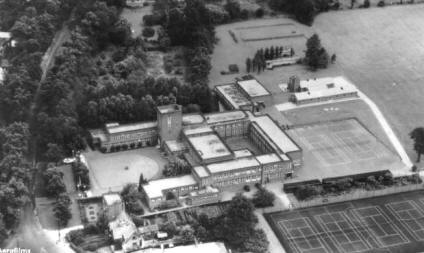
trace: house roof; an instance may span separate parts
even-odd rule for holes
[[[107,194],[104,194],[103,197],[104,201],[106,204],[107,205],[112,205],[116,203],[122,203],[122,200],[120,195],[116,193],[111,193]]]
[[[197,167],[193,167],[194,172],[201,178],[208,177],[210,174],[209,173],[204,166],[195,166]]]
[[[262,96],[270,95],[270,94],[260,82],[255,79],[249,79],[251,80],[247,80],[237,81],[237,83],[241,89],[243,89],[248,95],[248,96],[252,98]]]
[[[202,160],[209,159],[228,156],[231,155],[231,151],[229,149],[214,132],[206,135],[196,136],[188,136],[188,140],[192,147],[200,157]]]
[[[210,243],[195,244],[191,245],[179,246],[171,248],[166,248],[162,249],[158,248],[152,248],[146,249],[135,253],[197,253],[201,252],[208,253],[228,253],[228,252],[224,244],[225,243],[217,242],[208,242]]]
[[[208,124],[213,124],[223,122],[231,121],[236,120],[240,120],[248,117],[246,115],[243,111],[236,110],[234,111],[230,111],[215,113],[206,114],[205,117]]]
[[[153,121],[155,122],[144,122],[131,124],[127,124],[121,125],[117,123],[113,123],[109,124],[106,125],[106,131],[110,134],[114,134],[126,132],[137,131],[145,129],[157,127],[157,121]]]
[[[250,167],[258,166],[260,165],[258,161],[253,157],[245,157],[241,158],[238,158],[233,160],[222,162],[214,163],[207,165],[208,170],[212,173],[217,173],[226,172],[239,169]]]
[[[193,185],[194,185],[198,184],[192,175],[183,175],[185,176],[166,178],[150,181],[146,184],[142,186],[146,194],[149,198],[155,198],[162,197],[163,193],[164,190],[181,187]]]
[[[300,92],[292,94],[299,100],[305,100],[323,97],[328,97],[350,93],[358,91],[355,86],[343,77],[339,76],[340,77],[332,77],[315,79],[303,80],[299,83],[301,88],[307,89],[307,91]]]
[[[251,104],[251,103],[247,97],[242,93],[238,89],[235,84],[223,84],[225,85],[221,85],[215,86],[215,88],[225,99],[229,103],[236,109],[238,109],[242,106],[248,105]]]
[[[135,225],[131,219],[126,213],[127,212],[121,212],[117,218],[113,221],[109,223],[109,228],[111,232],[112,230],[112,236],[114,240],[118,240],[124,238],[124,240],[128,239],[134,232],[137,232],[137,229]]]
[[[259,127],[269,140],[273,142],[278,148],[281,152],[286,153],[290,152],[299,151],[300,149],[294,142],[268,115],[260,116],[255,116],[250,113],[249,115],[252,122],[255,122],[258,127]]]

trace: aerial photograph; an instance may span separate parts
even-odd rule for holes
[[[424,0],[0,0],[0,253],[415,253],[424,252]]]

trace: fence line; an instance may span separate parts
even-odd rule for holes
[[[388,195],[418,190],[424,189],[424,184],[410,184],[412,185],[396,186],[390,187],[388,188],[370,191],[359,189],[355,190],[351,192],[335,196],[316,197],[310,200],[302,201],[297,200],[295,196],[291,193],[287,195],[291,203],[289,207],[276,206],[265,208],[261,211],[264,213],[268,213],[282,211],[304,208],[323,205],[341,202],[350,201]]]

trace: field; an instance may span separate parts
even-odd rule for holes
[[[90,172],[90,179],[92,186],[92,191],[101,193],[111,191],[120,191],[122,187],[129,183],[138,183],[140,174],[143,173],[144,178],[148,180],[156,178],[161,175],[162,170],[167,162],[160,154],[156,148],[144,148],[127,151],[104,154],[96,151],[84,154],[88,164]]]
[[[397,170],[404,167],[397,155],[393,153],[355,119],[348,119],[344,120],[313,124],[295,127],[285,131],[303,148],[304,162],[304,166],[296,172],[296,176],[295,180],[301,180],[341,176],[387,169]]]
[[[424,105],[424,85],[424,66],[422,62],[422,55],[424,51],[424,29],[422,25],[424,21],[424,5],[419,4],[404,6],[395,6],[384,8],[374,8],[363,10],[331,12],[319,15],[316,19],[313,28],[319,35],[324,45],[332,51],[336,51],[338,67],[343,70],[344,75],[352,81],[379,106],[407,151],[413,161],[417,156],[412,149],[412,142],[407,134],[414,128],[424,125],[424,114],[422,109]]]
[[[392,150],[394,150],[387,136],[382,129],[380,124],[367,104],[363,101],[358,99],[359,100],[354,100],[321,105],[294,109],[281,112],[284,118],[293,125],[300,125],[342,119],[351,118],[355,117],[361,122],[365,124],[372,133]]]
[[[267,220],[288,253],[326,253],[335,252],[339,253],[350,252],[417,252],[424,248],[424,200],[422,191],[413,192],[343,203],[297,210],[265,214]]]
[[[211,61],[212,67],[209,77],[211,87],[216,85],[233,81],[235,77],[242,75],[247,74],[245,63],[248,57],[253,58],[258,49],[274,46],[292,46],[298,55],[303,55],[303,50],[305,50],[306,37],[309,37],[311,29],[292,20],[287,18],[274,18],[270,19],[253,20],[217,26],[216,33],[219,40],[214,50]],[[274,94],[282,93],[277,83],[287,81],[291,73],[303,73],[308,71],[302,66],[297,65],[278,68],[272,71],[267,70],[264,72],[255,75],[266,87],[270,91]],[[240,74],[222,75],[219,73],[223,70],[228,70],[228,64],[237,64],[240,70]],[[228,31],[232,31],[235,35],[237,42],[236,43]]]

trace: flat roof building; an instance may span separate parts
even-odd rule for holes
[[[221,140],[217,134],[213,133],[208,134],[199,136],[188,136],[187,138],[189,145],[194,150],[192,150],[196,157],[200,158],[200,163],[205,163],[212,162],[223,159],[232,159],[233,155],[228,146]]]
[[[220,98],[220,101],[223,102],[224,106],[225,107],[230,110],[236,110],[240,109],[247,110],[251,110],[253,105],[251,101],[241,92],[235,84],[221,84],[223,85],[219,85],[215,86],[215,90]]]
[[[244,80],[238,81],[236,82],[241,89],[249,96],[247,97],[253,98],[258,97],[271,95],[271,94],[258,80],[254,79],[250,79],[248,80]]]
[[[358,97],[358,91],[356,87],[346,79],[341,76],[337,77],[333,77],[313,79],[304,80],[300,81],[300,88],[303,92],[297,92],[292,95],[291,99],[294,103],[299,104],[315,103],[324,101]]]

